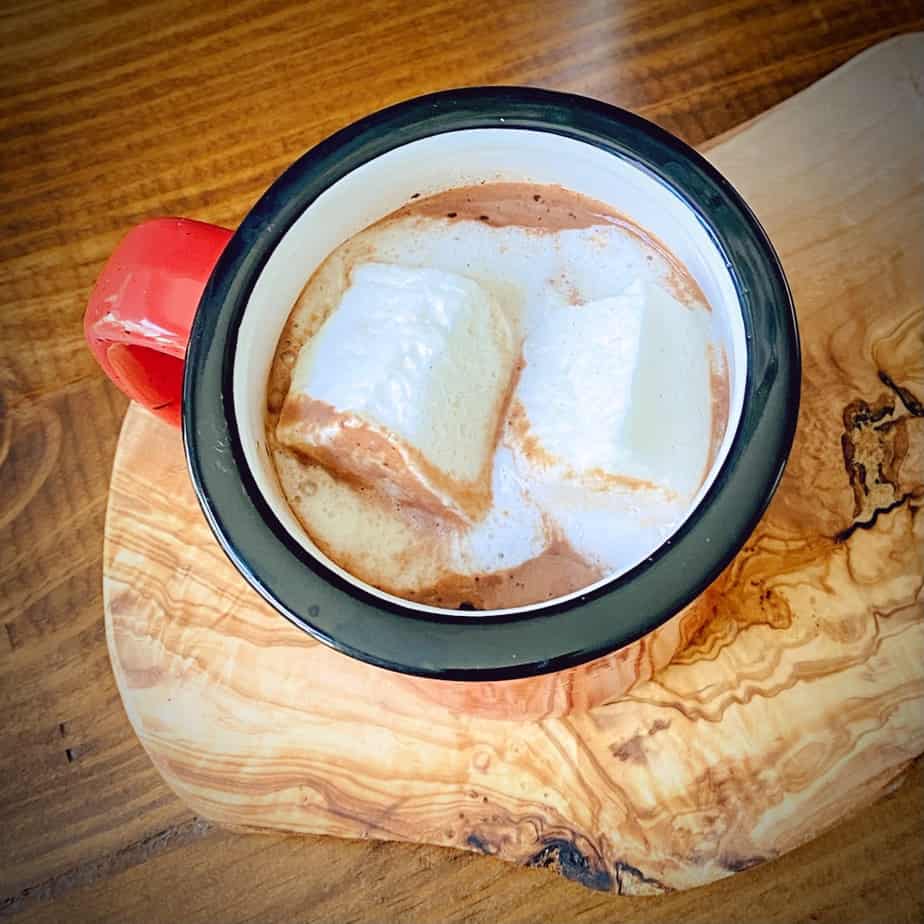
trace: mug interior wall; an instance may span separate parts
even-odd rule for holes
[[[266,385],[275,347],[289,313],[305,284],[326,256],[349,237],[405,204],[416,192],[424,196],[458,186],[498,180],[557,184],[606,202],[658,237],[685,264],[709,300],[715,340],[724,346],[729,365],[730,389],[729,425],[712,468],[686,514],[692,513],[718,472],[730,448],[743,405],[746,371],[746,341],[739,301],[724,258],[695,212],[670,188],[640,166],[585,143],[547,132],[519,129],[472,129],[433,136],[398,147],[353,171],[325,191],[305,210],[270,256],[250,296],[239,333],[233,368],[233,390],[236,416],[246,461],[262,494],[283,526],[307,551],[346,580],[376,596],[424,611],[439,613],[439,608],[409,603],[382,592],[350,575],[316,548],[284,500],[264,439]],[[576,593],[539,604],[503,611],[509,613],[542,609],[586,592],[587,588]],[[634,565],[635,561],[592,586],[604,585]]]

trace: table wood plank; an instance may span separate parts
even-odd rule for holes
[[[917,766],[911,784],[827,834],[766,867],[743,872],[705,888],[655,898],[606,896],[554,877],[546,871],[511,867],[501,861],[448,850],[380,842],[344,841],[331,850],[330,838],[259,835],[245,837],[216,829],[199,839],[54,901],[33,905],[19,920],[32,923],[74,920],[85,924],[132,921],[197,924],[232,921],[291,924],[295,921],[420,924],[482,921],[500,924],[530,924],[537,921],[611,922],[615,919],[640,924],[737,924],[744,921],[778,924],[800,921],[827,924],[861,921],[865,924],[915,924],[921,920],[921,894],[924,889],[924,841],[919,837],[924,820],[919,793],[924,780],[924,766]]]
[[[288,920],[324,897],[329,920],[356,914],[359,906],[393,918],[412,905],[415,863],[447,875],[456,863],[479,870],[471,885],[486,893],[422,891],[417,904],[490,917],[493,898],[526,917],[607,906],[554,879],[532,891],[541,874],[506,870],[495,862],[432,849],[380,846],[379,875],[360,875],[367,847],[328,840],[268,841],[213,833],[196,822],[160,781],[127,725],[106,660],[100,591],[103,513],[112,455],[125,401],[104,381],[83,346],[81,320],[88,289],[118,238],[135,222],[159,214],[183,214],[233,226],[288,161],[331,131],[379,106],[445,86],[493,82],[528,83],[592,94],[640,112],[697,145],[787,98],[877,40],[924,25],[919,2],[782,2],[528,2],[363,0],[354,4],[119,2],[46,0],[0,7],[0,680],[0,894],[11,911],[50,895],[93,896],[114,914],[127,912],[126,879],[132,869],[190,919],[203,896],[225,894],[240,873],[224,867],[230,850],[243,867],[265,861],[277,919]],[[825,840],[826,892],[801,879],[803,917],[832,909],[864,921],[882,901],[898,915],[911,913],[906,862],[914,843],[907,822],[923,790],[920,775],[900,795],[905,809],[897,816],[882,804],[865,813],[857,831],[890,838],[887,849],[840,849],[839,829]],[[737,878],[700,893],[705,910],[715,901],[741,916],[755,896],[736,891]],[[755,872],[768,893],[784,887],[783,862]],[[857,856],[870,887],[857,895]],[[244,902],[228,919],[262,913]],[[199,873],[168,883],[186,867]],[[353,879],[328,874],[342,865]]]

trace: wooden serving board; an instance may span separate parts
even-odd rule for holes
[[[130,721],[163,777],[197,813],[232,827],[428,842],[485,852],[515,863],[552,867],[590,887],[632,894],[693,887],[781,855],[892,788],[924,747],[924,523],[919,513],[924,493],[924,210],[920,146],[924,131],[924,37],[918,34],[881,45],[710,149],[709,156],[751,203],[781,253],[797,303],[804,347],[804,396],[795,447],[784,481],[768,513],[736,560],[686,613],[700,629],[668,666],[639,676],[626,694],[590,709],[575,701],[538,719],[500,719],[449,710],[434,681],[408,681],[337,654],[292,627],[264,604],[227,563],[200,514],[186,474],[179,435],[136,406],[126,416],[114,469],[106,531],[105,580],[106,624],[112,663]]]

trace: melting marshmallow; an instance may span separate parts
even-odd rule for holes
[[[710,334],[708,314],[686,308],[661,287],[635,279],[621,294],[572,306],[551,306],[526,337],[524,348],[525,367],[515,396],[522,406],[539,449],[528,462],[533,470],[544,468],[554,479],[571,478],[590,488],[615,488],[617,495],[635,491],[670,502],[680,501],[686,506],[699,487],[709,457],[711,436],[711,386],[708,353]]]
[[[331,473],[366,488],[384,492],[400,502],[437,513],[476,518],[490,507],[492,459],[500,416],[504,408],[517,356],[517,345],[509,321],[488,290],[466,276],[442,270],[373,263],[357,264],[339,304],[298,355],[277,430],[280,441],[323,464]]]

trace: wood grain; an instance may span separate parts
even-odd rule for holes
[[[240,835],[214,828],[200,840],[163,852],[145,863],[115,872],[114,877],[35,908],[22,919],[37,922],[79,921],[92,922],[258,921],[262,924],[292,924],[296,921],[428,924],[479,921],[495,924],[531,924],[536,921],[627,922],[634,924],[712,924],[730,922],[839,924],[848,919],[870,924],[919,924],[924,848],[920,835],[922,811],[914,788],[906,787],[875,805],[876,825],[869,825],[870,810],[838,826],[834,831],[766,866],[743,872],[705,888],[652,898],[625,896],[615,899],[536,869],[515,867],[466,852],[374,841],[338,841],[332,850],[329,838]],[[913,785],[924,783],[924,767],[914,770]],[[889,857],[889,873],[883,876],[882,857]],[[840,857],[843,869],[832,868],[832,856]]]
[[[445,684],[386,673],[339,655],[291,627],[253,593],[223,557],[192,496],[178,432],[132,405],[121,434],[111,485],[104,578],[110,653],[129,719],[168,784],[199,814],[226,826],[461,846],[522,865],[549,867],[594,890],[649,895],[699,886],[782,855],[892,788],[924,748],[924,484],[924,270],[924,189],[915,140],[924,134],[924,35],[892,40],[868,52],[711,150],[709,157],[743,192],[776,243],[793,289],[804,348],[804,399],[793,455],[777,497],[742,551],[714,584],[680,616],[699,630],[666,667],[619,680],[619,694],[589,710],[583,702],[537,718],[488,718],[447,708],[439,695]],[[648,661],[651,647],[639,644],[622,652],[624,666]],[[486,686],[486,698],[511,701],[499,683]]]
[[[142,863],[138,880],[187,920],[214,920],[198,899],[207,881],[213,902],[238,875],[223,868],[228,842],[188,823],[192,815],[163,784],[128,728],[106,661],[101,613],[101,538],[109,469],[126,403],[103,379],[84,348],[80,323],[89,287],[121,234],[133,223],[158,214],[186,214],[233,226],[285,163],[325,134],[382,104],[445,86],[486,82],[532,83],[589,93],[637,110],[696,144],[780,102],[880,38],[924,25],[919,3],[822,0],[806,4],[731,2],[526,3],[459,2],[312,4],[311,9],[263,0],[209,4],[43,1],[0,8],[0,572],[0,895],[12,911],[99,879],[97,887],[73,894],[72,917],[89,921],[97,908],[124,920],[133,894],[113,872],[169,850],[172,864]],[[365,896],[376,921],[408,913],[420,865],[457,884],[451,914],[491,918],[496,908],[521,909],[523,919],[562,919],[561,908],[606,917],[598,898],[550,878],[533,899],[518,873],[452,852],[378,844],[378,881],[348,859],[363,846],[308,838],[296,840],[235,839],[235,864],[271,863],[261,887],[238,892],[224,919],[298,919],[323,898],[326,920],[356,916]],[[682,913],[740,921],[758,893],[768,914],[860,920],[917,918],[906,857],[918,843],[907,824],[923,802],[919,781],[894,814],[881,803],[864,814],[852,853],[832,837],[797,852],[814,877],[799,877],[785,860],[746,874],[755,892],[731,887],[742,878],[689,895]],[[196,873],[175,886],[187,852]]]

